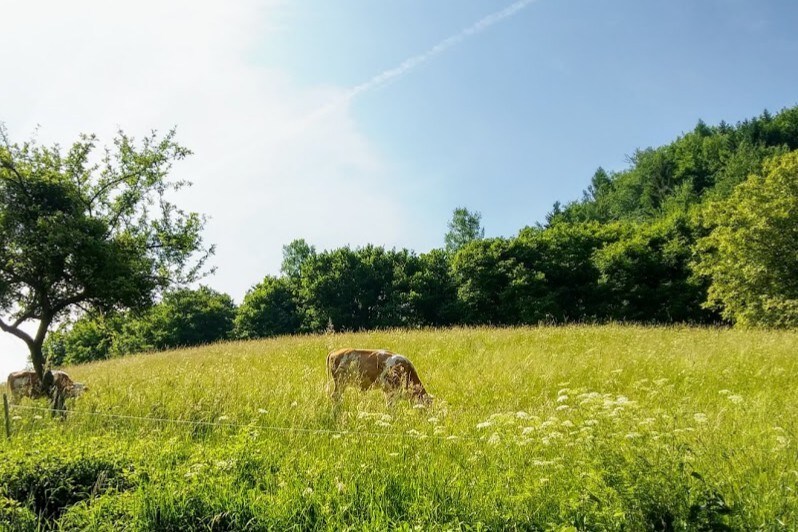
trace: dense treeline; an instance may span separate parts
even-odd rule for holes
[[[700,121],[694,129],[666,146],[635,151],[627,170],[608,173],[599,167],[581,199],[564,205],[556,203],[543,224],[524,228],[515,237],[484,239],[478,213],[456,209],[446,237],[446,247],[421,254],[373,246],[317,251],[302,239],[285,246],[281,276],[267,276],[249,291],[237,309],[229,296],[204,288],[175,292],[141,315],[85,316],[52,335],[46,349],[56,362],[78,362],[144,350],[196,344],[231,338],[250,338],[305,332],[462,324],[524,324],[619,320],[652,323],[732,323],[744,325],[796,326],[798,319],[798,113],[798,106],[773,115],[767,113],[734,125],[709,126]]]

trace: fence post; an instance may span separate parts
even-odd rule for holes
[[[10,423],[9,408],[7,396],[4,392],[3,397],[3,402],[5,418],[5,430],[7,439],[10,439],[11,434],[10,429]]]

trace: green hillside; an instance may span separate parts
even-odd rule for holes
[[[0,523],[13,530],[36,530],[37,525],[66,530],[178,530],[453,529],[602,530],[793,529],[798,526],[797,392],[798,333],[722,329],[569,326],[560,327],[402,331],[287,337],[133,356],[67,368],[74,379],[88,383],[90,391],[70,404],[68,419],[60,421],[37,409],[47,404],[26,400],[11,410],[13,438],[0,444]],[[349,391],[338,409],[327,400],[324,360],[327,351],[340,346],[383,347],[410,356],[436,402],[428,409],[386,405],[381,393]]]

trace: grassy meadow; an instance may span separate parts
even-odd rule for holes
[[[30,407],[45,407],[47,402],[25,400],[11,412],[13,437],[0,443],[0,529],[19,530],[494,530],[798,530],[798,334],[792,332],[746,331],[705,328],[653,328],[615,325],[495,329],[488,328],[382,332],[288,337],[142,355],[67,368],[73,379],[86,382],[91,390],[68,405],[72,411],[65,422]],[[332,406],[326,395],[325,355],[330,349],[347,346],[384,348],[409,356],[436,402],[429,408],[417,408],[406,402],[389,407],[378,390],[362,393],[350,388],[340,406]]]

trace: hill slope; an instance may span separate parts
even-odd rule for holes
[[[555,328],[425,330],[282,338],[134,356],[67,369],[74,378],[87,382],[91,392],[73,402],[67,421],[50,420],[41,403],[26,401],[13,410],[13,438],[0,444],[0,521],[26,529],[39,513],[49,524],[68,530],[227,530],[375,528],[420,526],[425,529],[471,527],[543,529],[563,525],[592,529],[675,529],[728,526],[742,530],[781,523],[788,528],[798,525],[798,481],[796,392],[798,333],[707,329],[579,326]],[[348,392],[340,408],[332,408],[325,394],[325,352],[339,346],[384,347],[410,356],[436,401],[430,409],[386,405],[379,392]]]

